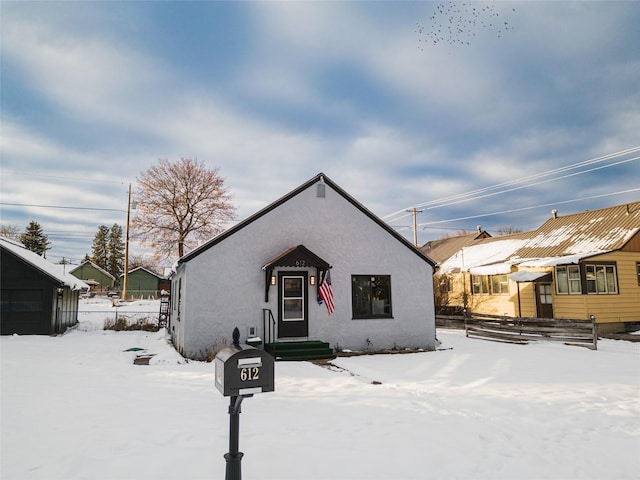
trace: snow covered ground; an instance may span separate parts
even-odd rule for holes
[[[244,479],[608,479],[637,478],[640,474],[640,343],[602,340],[597,351],[551,343],[509,345],[465,338],[463,332],[439,329],[440,351],[420,353],[337,358],[332,369],[306,362],[276,363],[276,391],[244,400],[240,422],[240,450],[245,453],[242,466]],[[61,336],[10,336],[1,338],[1,479],[29,479],[223,479],[225,470],[224,453],[228,452],[228,401],[214,387],[213,364],[185,361],[170,347],[165,333],[99,331],[101,313],[83,314],[81,326]],[[134,365],[134,346],[156,354],[148,366]],[[136,302],[120,309],[157,310],[157,301],[146,305]],[[84,311],[111,308],[84,303]]]

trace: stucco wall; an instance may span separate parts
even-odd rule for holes
[[[277,287],[270,287],[269,303],[264,301],[265,273],[261,267],[287,249],[302,244],[332,265],[331,275],[336,305],[335,313],[329,316],[324,305],[316,304],[316,286],[309,286],[309,338],[327,341],[335,348],[365,349],[369,338],[373,348],[416,347],[431,349],[435,348],[435,327],[433,303],[432,268],[413,251],[327,185],[324,198],[319,198],[313,185],[182,265],[185,285],[183,296],[184,306],[180,336],[187,356],[197,356],[230,338],[233,327],[238,326],[244,340],[250,326],[257,327],[259,336],[263,336],[262,310],[269,307],[277,317]],[[351,301],[351,274],[391,275],[393,319],[353,320]],[[315,268],[309,268],[309,275],[316,275]]]

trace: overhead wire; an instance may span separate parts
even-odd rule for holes
[[[497,192],[487,193],[500,188],[527,182],[559,173],[565,172],[597,163],[613,159],[633,153],[640,152],[640,146],[637,146],[588,160],[557,168],[543,172],[504,182],[463,193],[453,195],[430,201],[419,203],[385,216],[382,218],[388,221],[396,221],[409,216],[406,212],[407,208],[418,207],[429,209],[439,208],[455,204],[510,192],[516,190],[531,187],[533,186],[587,173],[640,159],[640,157],[636,157],[629,159],[624,159],[617,162],[554,178],[506,189]]]
[[[640,191],[640,188],[635,188],[616,192],[596,195],[563,201],[557,201],[545,204],[518,208],[489,213],[475,215],[444,220],[422,223],[417,225],[427,228],[425,226],[455,221],[459,221],[484,217],[496,215],[500,215],[533,209],[546,207],[592,199]]]

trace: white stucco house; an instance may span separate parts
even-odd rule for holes
[[[180,258],[172,276],[172,300],[169,330],[176,348],[187,358],[200,358],[231,342],[232,330],[238,326],[242,341],[257,337],[267,349],[276,344],[290,345],[295,342],[317,340],[325,342],[333,349],[376,350],[391,348],[435,349],[435,324],[433,286],[433,261],[327,177],[320,173],[260,211]],[[335,309],[330,313],[325,302],[319,303],[319,289],[329,271]]]

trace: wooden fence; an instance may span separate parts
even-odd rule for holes
[[[437,326],[449,328],[464,328],[467,337],[522,344],[532,341],[560,341],[570,345],[585,346],[597,350],[597,329],[594,317],[587,319],[549,319],[528,317],[524,318],[468,313],[463,316],[436,316]]]

